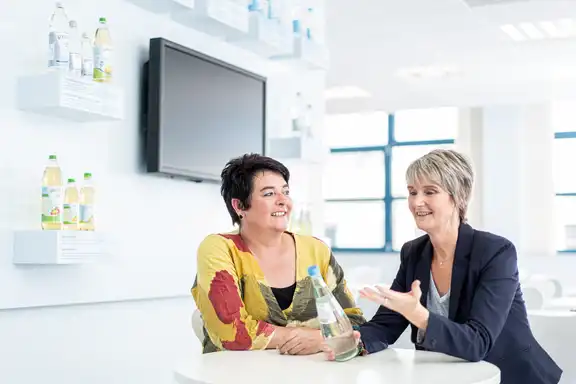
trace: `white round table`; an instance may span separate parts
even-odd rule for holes
[[[280,355],[276,350],[260,351],[244,351],[240,352],[226,351],[199,355],[184,362],[175,369],[174,376],[177,384],[293,384],[297,383],[324,384],[436,384],[500,384],[500,370],[495,366],[486,362],[468,362],[442,354],[405,349],[395,349],[391,348],[381,352],[356,358],[346,362],[327,361],[323,354],[308,356],[300,356]]]

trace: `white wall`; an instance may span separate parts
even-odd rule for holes
[[[122,122],[80,124],[19,111],[16,104],[16,85],[18,77],[43,71],[46,63],[47,29],[54,2],[37,0],[26,1],[6,0],[0,3],[0,41],[5,55],[0,64],[0,180],[4,180],[0,194],[0,355],[6,367],[0,371],[0,382],[26,384],[40,381],[64,384],[81,382],[160,383],[173,356],[187,352],[194,339],[187,326],[193,306],[188,295],[195,273],[195,253],[198,242],[208,233],[230,229],[230,222],[217,186],[156,178],[143,174],[141,166],[139,116],[141,66],[147,58],[149,37],[163,37],[268,77],[268,136],[285,133],[289,126],[290,97],[298,89],[305,90],[315,103],[322,101],[323,73],[304,73],[274,63],[173,22],[165,15],[155,15],[124,0],[69,0],[63,3],[69,16],[77,20],[80,30],[93,33],[100,15],[107,17],[115,44],[115,82],[125,90],[126,118]],[[18,267],[12,264],[12,238],[14,230],[39,228],[40,198],[40,178],[48,155],[56,152],[66,177],[79,177],[85,170],[93,173],[98,194],[97,229],[105,235],[107,255],[100,263],[80,266]],[[306,191],[303,198],[317,203],[321,200],[320,189],[305,188],[319,168],[296,169],[293,188]],[[183,297],[172,304],[161,301],[73,306],[50,308],[41,306],[156,298]],[[324,107],[320,104],[316,111],[316,122],[321,123]]]
[[[132,302],[0,311],[0,358],[3,363],[0,373],[0,382],[7,384],[58,383],[111,384],[142,383],[167,384],[173,383],[171,369],[176,363],[199,354],[200,343],[190,327],[190,314],[194,304],[190,298],[150,300]]]

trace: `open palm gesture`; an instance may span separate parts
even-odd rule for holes
[[[391,289],[380,286],[375,286],[375,288],[366,287],[359,291],[360,295],[371,301],[383,306],[402,315],[407,318],[418,309],[421,305],[420,301],[422,294],[420,287],[420,281],[417,280],[412,283],[411,291],[405,293],[403,292],[398,292]]]

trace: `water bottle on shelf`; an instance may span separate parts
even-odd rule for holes
[[[357,342],[354,336],[351,323],[344,311],[324,281],[318,266],[312,266],[308,268],[308,273],[312,281],[317,312],[321,330],[325,343],[334,351],[335,360],[341,362],[349,360],[357,356],[358,352]]]
[[[100,82],[111,82],[113,75],[113,44],[106,17],[102,17],[98,20],[100,25],[96,31],[94,41],[94,53],[93,57],[94,63],[93,80]]]
[[[84,32],[81,39],[81,61],[82,59],[81,68],[81,73],[82,77],[92,79],[93,75],[94,68],[93,57],[93,46],[92,41],[86,32]]]
[[[43,230],[62,230],[62,207],[61,194],[63,185],[62,178],[62,172],[58,164],[57,157],[55,154],[49,156],[49,161],[44,170],[42,178],[42,201],[41,224]]]
[[[84,185],[80,188],[79,205],[79,229],[85,231],[94,231],[95,229],[94,209],[95,199],[95,190],[94,186],[92,182],[92,174],[87,171],[84,175]]]
[[[69,53],[68,49],[69,33],[69,21],[63,6],[61,2],[57,2],[55,11],[53,13],[50,19],[49,28],[49,52],[48,67],[67,70],[69,65]]]
[[[69,22],[69,37],[69,71],[71,76],[76,77],[81,77],[82,69],[81,42],[80,35],[78,30],[77,23],[74,19]]]
[[[78,230],[79,197],[78,190],[76,186],[76,182],[74,178],[69,178],[67,182],[67,186],[64,192],[63,215],[63,224],[62,228],[65,230],[69,230],[73,231]]]

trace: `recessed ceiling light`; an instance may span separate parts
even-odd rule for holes
[[[502,31],[508,35],[513,41],[521,41],[568,38],[576,36],[576,23],[571,19],[562,19],[553,21],[528,22],[519,23],[518,25],[507,24],[500,27]]]
[[[326,89],[324,92],[324,97],[327,99],[339,99],[362,98],[366,98],[371,97],[371,94],[365,90],[360,88],[356,86],[337,86]]]
[[[453,65],[432,65],[434,66],[411,67],[398,69],[396,72],[396,76],[403,78],[410,79],[441,78],[448,78],[452,77],[461,73],[457,66]]]

